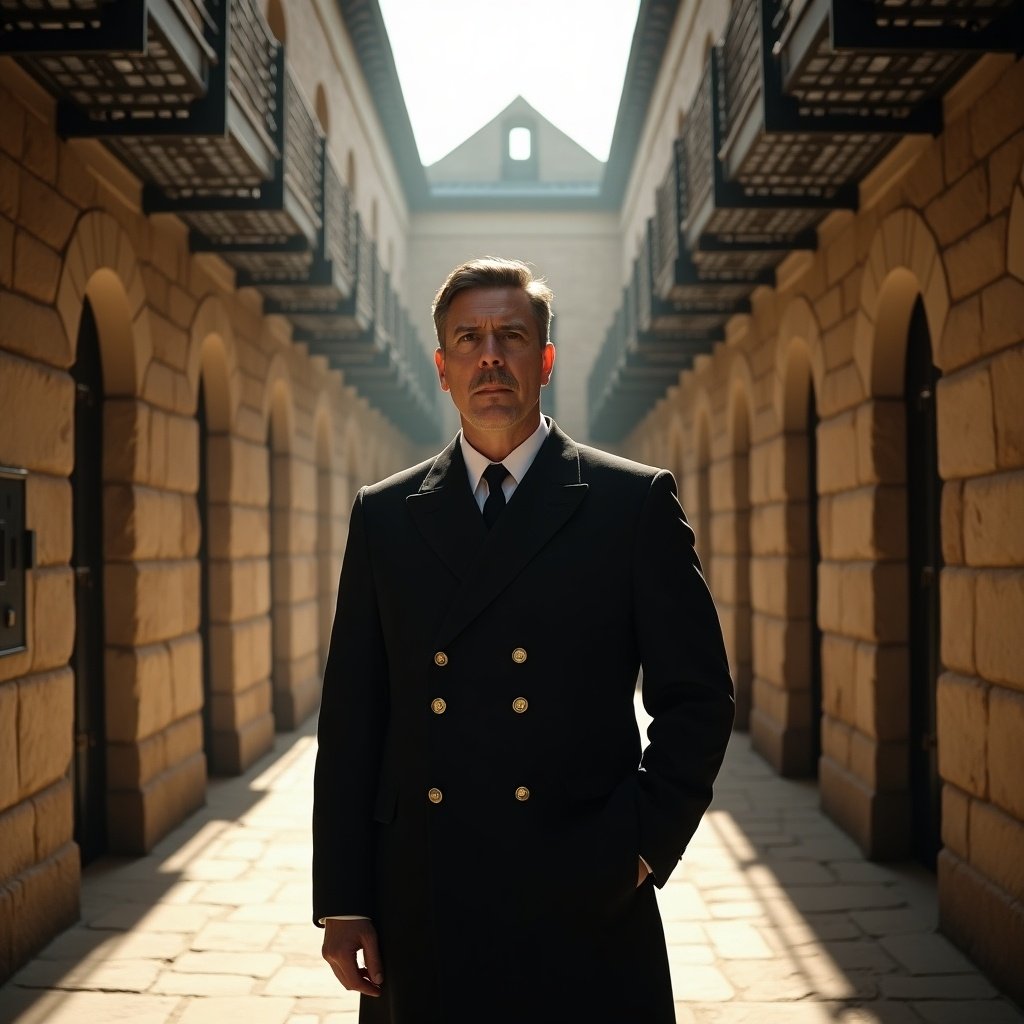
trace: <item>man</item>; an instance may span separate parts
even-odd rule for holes
[[[487,258],[455,268],[434,299],[437,374],[460,414],[462,432],[435,458],[360,491],[353,508],[322,699],[314,797],[313,920],[326,926],[323,954],[344,987],[361,992],[361,1024],[671,1024],[675,1017],[664,937],[652,886],[663,887],[708,806],[733,720],[732,689],[721,632],[670,474],[578,445],[540,414],[539,391],[550,379],[556,352],[548,341],[552,293],[520,262]],[[653,720],[642,762],[632,694],[642,666],[644,703]]]

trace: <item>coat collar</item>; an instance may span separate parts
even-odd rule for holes
[[[406,498],[413,520],[427,542],[459,580],[459,587],[444,614],[437,640],[438,647],[444,647],[478,616],[519,574],[571,517],[587,492],[587,484],[581,483],[579,454],[576,444],[552,422],[550,434],[493,529],[488,531],[469,488],[465,464],[456,438],[435,459],[418,492]]]

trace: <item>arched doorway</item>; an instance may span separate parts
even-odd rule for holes
[[[70,370],[76,387],[74,467],[71,476],[73,503],[73,561],[76,615],[74,644],[71,662],[75,677],[75,730],[72,766],[74,797],[74,837],[85,865],[107,850],[106,750],[104,645],[105,639],[103,581],[104,571],[103,526],[103,379],[98,328],[91,303],[85,299],[80,319],[75,362]]]
[[[823,708],[822,685],[822,634],[818,613],[819,592],[818,573],[821,557],[818,516],[817,449],[817,431],[819,419],[813,383],[808,373],[805,420],[806,450],[806,495],[807,509],[806,518],[808,571],[807,576],[809,628],[809,677],[810,717],[809,726],[808,775],[817,776],[822,747],[821,737]]]
[[[933,362],[931,340],[923,304],[919,296],[915,303],[908,328],[904,384],[906,423],[906,472],[908,528],[908,555],[910,716],[909,761],[913,855],[933,870],[941,843],[941,784],[937,760],[936,692],[940,666],[940,608],[939,579],[942,562],[940,519],[941,482],[938,469],[935,389],[941,373]]]

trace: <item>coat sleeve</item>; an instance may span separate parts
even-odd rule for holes
[[[642,692],[644,706],[652,719],[638,780],[640,852],[652,869],[658,887],[666,883],[711,801],[713,783],[723,760],[734,717],[733,689],[719,619],[694,549],[694,537],[677,499],[672,475],[662,471],[653,480],[640,518],[634,565],[634,609],[643,675]]]
[[[373,915],[374,804],[388,711],[388,676],[386,655],[371,565],[361,489],[352,510],[328,658],[325,671],[318,728],[318,748],[314,779],[313,838],[313,922],[330,915]]]

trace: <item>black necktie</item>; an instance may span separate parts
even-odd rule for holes
[[[506,506],[506,501],[502,485],[509,472],[502,463],[490,463],[483,473],[483,477],[488,483],[488,495],[482,510],[486,526],[490,529]]]

